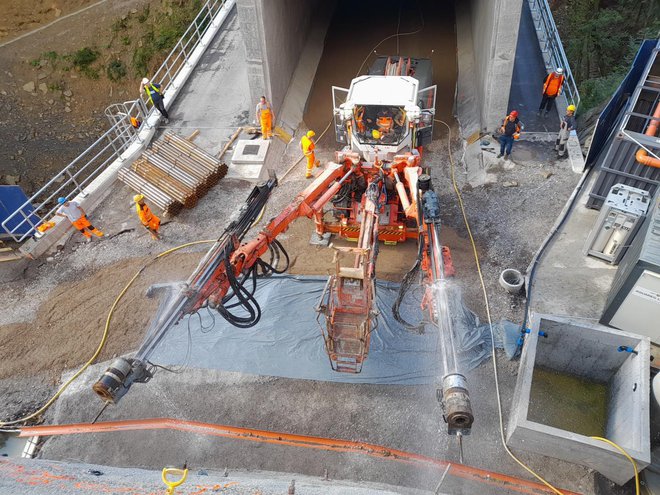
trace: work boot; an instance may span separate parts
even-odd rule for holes
[[[320,167],[320,160],[316,160],[314,165],[316,166],[314,167]]]
[[[98,237],[103,237],[104,235],[105,234],[101,231],[97,229],[95,229],[91,232],[93,233]]]
[[[538,116],[540,117],[542,113],[542,111],[540,110],[537,111],[537,116]]]
[[[91,236],[84,236],[86,237],[86,241],[84,242],[88,243],[91,243],[92,241],[92,240]]]
[[[511,159],[510,158],[510,154],[508,153],[504,155],[504,159],[507,160]]]
[[[503,156],[500,152],[498,155],[497,153],[497,158],[501,158]]]
[[[305,177],[306,179],[310,179],[314,177],[313,176],[311,172],[307,173],[306,173]]]
[[[550,112],[546,110],[544,113],[544,117],[547,117],[549,113]]]

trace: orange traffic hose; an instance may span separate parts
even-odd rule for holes
[[[636,153],[635,158],[640,164],[656,168],[660,168],[660,160],[654,157],[648,156],[648,152],[644,148],[640,148]],[[656,106],[654,113],[648,126],[645,135],[652,137],[656,136],[660,122],[660,101]]]
[[[143,419],[61,425],[45,425],[25,427],[21,429],[19,436],[23,437],[34,436],[48,436],[125,431],[166,430],[186,431],[192,433],[265,443],[338,452],[356,453],[443,470],[456,477],[485,484],[502,487],[524,494],[553,493],[550,489],[540,483],[524,480],[503,474],[434,458],[422,455],[369,443],[312,436],[292,434],[262,430],[167,418]],[[579,495],[565,490],[561,493],[568,495]]]

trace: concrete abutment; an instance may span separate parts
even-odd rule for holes
[[[473,0],[467,4],[450,0],[441,4],[419,1],[419,16],[397,0],[374,2],[370,5],[351,6],[350,2],[327,2],[299,0],[237,0],[239,17],[247,54],[246,59],[251,98],[255,103],[263,93],[270,98],[276,113],[281,106],[311,30],[333,22],[329,28],[351,26],[350,30],[341,34],[354,39],[355,53],[345,53],[344,58],[362,59],[361,42],[368,38],[371,31],[382,30],[382,38],[396,33],[397,27],[403,32],[435,20],[438,10],[455,17],[454,34],[455,40],[449,41],[450,36],[434,36],[432,28],[420,33],[421,40],[415,44],[419,49],[413,56],[424,57],[449,49],[456,54],[456,61],[447,64],[446,72],[453,73],[453,82],[443,75],[438,91],[445,91],[452,100],[457,95],[453,111],[459,118],[464,136],[480,131],[496,129],[507,111],[523,0]],[[383,44],[376,51],[384,55],[396,45]],[[347,83],[339,76],[332,84],[341,85]],[[400,37],[402,55],[405,48],[404,38]],[[451,30],[450,26],[443,24],[440,29]],[[325,15],[327,22],[318,22]],[[439,47],[438,43],[454,46]],[[328,32],[326,42],[332,36]]]

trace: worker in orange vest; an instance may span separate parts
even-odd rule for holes
[[[320,161],[316,159],[315,154],[315,144],[312,138],[315,136],[315,132],[312,130],[310,130],[302,137],[300,142],[301,148],[307,160],[306,169],[306,173],[305,178],[312,178],[312,170],[314,166],[320,166]]]
[[[274,114],[270,104],[267,100],[265,96],[261,96],[260,100],[256,107],[256,120],[260,123],[262,136],[263,139],[270,139],[272,136],[272,123],[274,119]]]
[[[70,201],[63,197],[57,199],[60,206],[56,212],[56,216],[66,217],[71,222],[73,226],[81,232],[88,242],[91,242],[91,235],[92,233],[98,237],[103,237],[103,232],[95,228],[86,217],[86,213],[82,207],[75,201]]]
[[[159,234],[160,220],[156,215],[154,215],[144,200],[144,195],[138,194],[133,197],[136,207],[136,211],[141,222],[150,233],[153,240],[160,240]]]
[[[564,79],[563,70],[560,66],[545,78],[543,86],[542,99],[538,111],[539,117],[545,108],[544,116],[547,116],[554,100],[561,93],[565,78]]]
[[[518,139],[521,131],[524,126],[518,117],[518,111],[512,110],[509,115],[506,116],[500,129],[500,134],[499,139],[500,145],[500,152],[497,156],[498,159],[503,156],[507,161],[511,154],[514,141]]]

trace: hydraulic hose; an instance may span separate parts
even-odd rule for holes
[[[100,341],[94,353],[89,359],[76,373],[63,383],[54,395],[42,406],[38,410],[31,414],[15,420],[0,422],[0,427],[24,423],[39,416],[45,412],[62,394],[99,356],[107,341],[111,320],[117,306],[128,290],[147,267],[160,259],[165,257],[174,252],[187,247],[200,244],[217,242],[214,240],[201,240],[183,244],[167,250],[159,254],[149,261],[139,269],[122,290],[116,298],[109,311]]]

